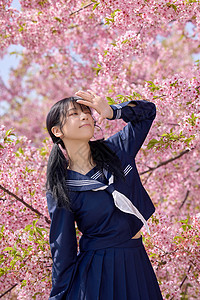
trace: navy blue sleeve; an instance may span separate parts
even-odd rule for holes
[[[75,264],[77,257],[77,244],[75,224],[74,218],[74,214],[65,208],[61,208],[57,207],[55,200],[50,192],[46,193],[48,209],[51,220],[49,239],[53,263],[52,268],[52,287],[50,297],[49,299],[63,299],[62,297],[66,294],[70,284],[73,274]]]
[[[106,118],[109,120],[119,119],[123,119],[128,124],[121,130],[107,139],[105,140],[115,146],[122,151],[124,151],[134,158],[141,147],[146,137],[155,118],[156,114],[156,107],[154,103],[146,100],[133,100],[114,105],[110,105],[113,110],[113,119]],[[137,106],[128,106],[129,102],[134,104]]]

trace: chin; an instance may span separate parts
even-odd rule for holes
[[[89,141],[94,135],[94,133],[87,133],[89,134],[85,134],[80,137],[80,139]]]

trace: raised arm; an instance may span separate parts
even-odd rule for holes
[[[50,297],[49,299],[53,300],[57,300],[64,299],[65,295],[66,295],[72,279],[77,256],[77,243],[75,226],[73,213],[64,208],[57,207],[56,203],[50,192],[47,192],[46,195],[49,214],[51,219],[51,223],[49,239],[53,263],[52,268],[52,287]]]
[[[120,131],[114,135],[108,138],[106,141],[111,147],[115,148],[115,146],[119,149],[126,152],[134,158],[142,145],[149,131],[153,121],[156,115],[156,107],[154,103],[146,100],[135,100],[129,101],[114,105],[109,105],[93,92],[94,91],[89,90],[88,92],[80,91],[75,94],[83,98],[77,101],[78,103],[86,105],[91,107],[95,109],[100,115],[99,119],[99,123],[101,123],[103,119],[113,120],[116,119],[122,119],[128,124]]]
[[[114,105],[109,105],[113,110],[113,114],[112,118],[106,118],[109,120],[119,119],[123,119],[127,124],[123,129],[107,139],[106,141],[114,145],[119,148],[123,151],[127,152],[130,156],[135,157],[137,153],[141,147],[149,131],[153,121],[156,115],[156,108],[155,104],[146,100],[132,100],[134,101],[129,101]]]

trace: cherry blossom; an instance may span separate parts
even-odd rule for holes
[[[12,53],[20,56],[20,64],[10,71],[9,81],[5,84],[0,77],[1,100],[8,102],[8,109],[1,118],[0,137],[0,202],[1,210],[0,233],[2,260],[0,272],[0,294],[6,298],[29,299],[35,295],[35,299],[48,299],[51,283],[51,260],[48,242],[48,235],[50,223],[46,203],[44,183],[47,161],[52,145],[45,128],[45,119],[50,107],[57,101],[65,97],[72,96],[79,89],[92,89],[110,104],[131,100],[145,99],[156,103],[157,114],[147,138],[137,156],[136,161],[142,181],[156,207],[156,212],[149,221],[151,236],[143,229],[144,243],[158,278],[164,299],[196,299],[200,292],[199,238],[200,234],[199,202],[200,182],[200,70],[199,61],[193,58],[199,55],[200,19],[199,1],[140,0],[126,1],[122,0],[66,1],[62,0],[52,1],[20,0],[21,10],[13,9],[11,0],[1,0],[0,5],[0,58],[9,53],[9,45],[21,45],[23,50],[19,53]],[[102,131],[96,128],[94,138],[108,137],[123,128],[127,124],[122,120],[104,120],[101,125]],[[98,113],[93,114],[98,122]]]

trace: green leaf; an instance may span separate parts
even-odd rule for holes
[[[11,136],[9,135],[13,135],[16,136],[14,135],[16,134],[12,133],[12,129],[10,129],[6,131],[5,136],[6,137]]]
[[[16,54],[16,55],[20,53],[16,51],[13,51],[8,54],[12,55]]]
[[[4,251],[13,251],[13,248],[11,247],[6,247],[6,248],[2,250]]]
[[[33,225],[35,228],[35,226],[38,221],[38,219],[34,220],[33,221]]]
[[[123,41],[122,40],[122,44],[124,44],[128,42],[131,42],[129,41],[131,40],[127,39]]]
[[[41,229],[38,227],[36,227],[36,231],[43,237],[43,233]]]
[[[0,277],[4,275],[5,274],[6,274],[5,270],[2,268],[0,268]]]
[[[192,101],[188,101],[187,103],[186,101],[186,105],[188,105],[192,103]]]
[[[51,29],[52,34],[56,34],[58,31],[56,29],[52,28]]]
[[[112,23],[112,19],[106,18],[105,17],[106,22],[105,25],[109,25],[110,23],[111,21]]]
[[[117,9],[111,13],[111,18],[105,18],[106,22],[105,25],[109,25],[110,23],[114,23],[114,18],[116,14],[117,11],[122,11],[119,9]]]
[[[0,232],[1,231],[2,234],[4,232],[5,226],[6,225],[2,225],[1,228]]]
[[[22,148],[20,146],[16,152],[15,151],[16,156],[20,156],[18,155],[20,154],[24,155],[24,152]]]
[[[93,10],[97,9],[95,8],[101,3],[97,3],[93,6]]]
[[[152,88],[150,90],[154,92],[155,90],[159,90],[160,88],[160,86],[156,86],[153,82],[154,81],[145,81],[148,83],[150,84],[148,85]]]
[[[31,297],[36,300],[37,299],[42,299],[42,297],[37,297],[38,295],[42,295],[40,296],[44,295],[40,292],[37,292]]]
[[[156,218],[153,214],[151,218],[153,224],[154,222],[157,226],[159,224],[159,220],[160,219]]]
[[[150,149],[154,147],[156,143],[157,144],[160,142],[158,140],[154,139],[152,139],[152,141],[151,139],[147,145],[147,149]]]
[[[174,4],[169,2],[165,4],[169,7],[172,7],[176,13],[177,9],[177,6]]]
[[[14,259],[10,262],[10,266],[13,267],[15,267],[13,266],[17,263],[18,259]]]
[[[142,99],[142,95],[136,92],[133,92],[132,95],[133,99],[134,98]]]
[[[26,172],[30,173],[34,171],[34,169],[29,169],[26,165],[25,170]]]
[[[174,83],[170,84],[170,86],[176,86],[178,81],[177,79]]]
[[[176,236],[172,239],[175,240],[183,240],[185,238],[182,236]]]
[[[186,224],[188,224],[189,218],[186,218],[188,219],[184,219],[179,221],[178,222]]]
[[[44,1],[39,1],[38,3],[39,5],[44,6],[47,2],[48,4],[48,0],[42,0]]]
[[[39,150],[40,152],[41,157],[42,156],[46,156],[46,155],[48,152],[46,148],[44,147],[43,147]]]
[[[21,288],[27,285],[27,280],[23,280],[21,283]]]
[[[149,257],[156,257],[158,255],[155,253],[150,252]]]
[[[27,225],[25,226],[25,230],[28,231],[32,228],[32,224]]]
[[[118,9],[117,9],[115,10],[111,13],[112,18],[113,17],[117,14],[115,13],[122,10]]]
[[[115,102],[113,98],[107,96],[106,98],[108,101],[109,106],[110,105],[115,104]]]
[[[32,196],[34,196],[35,192],[35,190],[31,191],[29,189],[29,194]]]
[[[193,112],[191,115],[191,118],[188,118],[187,121],[191,126],[195,126],[196,124],[196,119],[198,119],[198,117],[195,117]]]
[[[98,75],[98,74],[102,68],[102,67],[98,62],[97,67],[92,67],[93,70],[96,70],[96,75]]]
[[[62,22],[62,20],[60,18],[56,17],[54,17],[54,19],[60,22]]]

